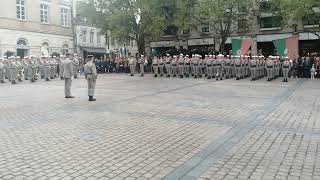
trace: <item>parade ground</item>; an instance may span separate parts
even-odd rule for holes
[[[32,84],[28,81],[14,85],[8,83],[0,85],[0,179],[64,179],[150,179],[179,180],[205,179],[256,180],[287,179],[320,180],[320,80],[300,79],[289,79],[288,84],[279,79],[269,82],[265,80],[251,81],[247,79],[238,81],[234,79],[221,81],[203,79],[153,78],[150,74],[142,78],[137,76],[131,77],[127,74],[108,74],[98,76],[96,91],[97,102],[88,102],[87,85],[83,77],[72,81],[72,93],[76,99],[64,99],[64,81],[56,79],[48,82],[42,80]]]

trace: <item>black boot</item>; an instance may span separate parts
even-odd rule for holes
[[[6,83],[3,79],[1,82],[2,83]]]
[[[176,74],[174,74],[173,77],[176,77]]]
[[[145,76],[143,75],[145,74],[141,74],[141,77]]]
[[[96,99],[95,99],[91,96],[89,96],[89,101],[96,101]]]
[[[155,74],[154,77],[157,77],[157,74]]]
[[[50,79],[48,78],[46,78],[46,81],[50,81]]]
[[[236,79],[236,80],[240,80],[238,76]]]
[[[61,77],[59,78],[62,80],[65,78]]]
[[[13,79],[12,84],[16,84],[16,81],[14,80]]]

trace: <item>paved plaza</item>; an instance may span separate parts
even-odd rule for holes
[[[86,81],[82,78],[73,81],[72,92],[76,99],[64,99],[64,82],[58,79],[48,82],[42,81],[32,84],[25,82],[16,85],[8,84],[0,84],[0,179],[64,179],[140,179],[158,179],[171,180],[184,179],[217,180],[221,179],[240,180],[255,179],[320,180],[320,80],[289,79],[289,83],[282,83],[280,79],[270,82],[263,80],[252,82],[247,79],[239,81],[233,80],[218,81],[203,79],[173,79],[161,78],[155,79],[149,75],[143,78],[137,76],[133,77],[123,74],[99,75],[96,92],[97,102],[88,102]]]

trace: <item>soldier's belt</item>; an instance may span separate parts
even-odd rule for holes
[[[185,65],[190,65],[190,63],[186,63]]]
[[[251,65],[251,67],[258,67],[255,65]]]
[[[207,65],[207,67],[211,67],[211,65]]]
[[[283,68],[289,68],[289,66],[283,66]]]
[[[153,64],[153,66],[158,66],[158,64]]]
[[[236,65],[236,67],[241,67],[241,65]]]
[[[166,62],[166,64],[170,64],[170,62]]]
[[[179,63],[179,65],[183,65],[185,63]]]
[[[160,65],[165,65],[162,63],[160,63]]]
[[[273,68],[273,66],[267,66],[267,68]]]
[[[230,66],[230,64],[225,64],[226,66]]]
[[[172,64],[172,66],[177,66],[177,64]]]

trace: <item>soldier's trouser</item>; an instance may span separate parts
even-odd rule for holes
[[[207,73],[208,77],[212,77],[212,73],[213,69],[212,66],[205,68],[207,69]]]
[[[16,75],[17,79],[21,80],[22,78],[22,73],[21,69],[16,69]]]
[[[30,78],[29,75],[29,68],[24,68],[24,76],[26,79]]]
[[[184,74],[184,66],[183,65],[179,65],[179,73],[182,77]]]
[[[166,67],[166,71],[167,75],[171,75],[172,71],[171,66],[171,64],[166,64],[165,67]]]
[[[267,77],[268,79],[272,79],[273,69],[274,68],[267,68]]]
[[[9,69],[9,80],[11,81],[16,80],[16,74],[15,69]]]
[[[236,69],[236,77],[239,78],[241,77],[241,67],[236,67],[235,71]]]
[[[65,78],[65,95],[66,97],[71,96],[71,89],[72,79],[70,78]]]
[[[184,68],[184,73],[187,75],[191,74],[190,73],[190,65],[185,65]]]
[[[44,69],[44,77],[45,79],[49,79],[49,75],[50,69],[46,67]],[[32,73],[33,73],[33,72],[32,71]]]
[[[154,74],[157,75],[158,75],[159,72],[157,71],[159,70],[158,67],[159,66],[153,66]]]
[[[5,77],[5,74],[3,69],[0,69],[0,82],[4,81]]]
[[[93,77],[92,75],[88,75],[87,77],[88,89],[88,96],[94,96],[95,91],[96,81]]]
[[[230,78],[230,69],[231,71],[230,66],[225,66],[225,76],[229,78]]]
[[[217,70],[216,76],[219,77],[223,76],[222,75],[222,67],[220,66],[216,66]]]
[[[251,75],[252,79],[256,79],[257,78],[256,73],[256,68],[252,67],[251,70]]]
[[[284,79],[287,79],[288,77],[289,72],[289,68],[283,68],[282,71],[283,71],[283,75]]]
[[[139,64],[140,68],[140,73],[143,74],[144,74],[144,64]]]
[[[130,73],[133,74],[135,73],[135,66],[132,64],[128,65],[130,66]]]
[[[171,70],[172,68],[172,73],[173,75],[177,75],[178,72],[177,65],[172,65]]]
[[[163,75],[164,73],[164,65],[160,65],[159,68],[160,74]]]
[[[216,65],[214,67],[213,65],[213,69],[212,67],[213,71],[212,73],[214,77],[217,76],[218,68]]]

